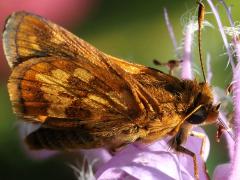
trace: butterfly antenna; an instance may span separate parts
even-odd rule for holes
[[[202,29],[204,20],[205,12],[205,8],[204,4],[200,1],[196,2],[199,4],[198,13],[198,48],[200,60],[202,72],[203,74],[204,81],[206,84],[206,78],[204,70],[203,62],[202,53],[202,42],[201,44],[202,40],[201,42],[202,33]]]

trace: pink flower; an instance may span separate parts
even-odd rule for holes
[[[229,173],[231,169],[230,167],[230,163],[224,163],[226,164],[221,164],[216,167],[213,174],[213,180],[227,180],[229,177]]]
[[[140,179],[147,178],[150,180],[162,179],[166,180],[175,179],[189,180],[194,179],[193,160],[190,156],[169,149],[168,141],[169,137],[149,145],[142,145],[134,143],[129,145],[110,159],[109,161],[104,164],[98,169],[96,173],[96,177],[98,180],[117,179]],[[193,152],[197,155],[199,174],[201,180],[207,179],[206,173],[204,167],[204,163],[202,159],[199,154],[201,146],[201,139],[194,137],[189,137],[185,147]],[[206,160],[209,152],[210,146],[208,138],[204,151],[204,160]],[[205,132],[200,128],[196,128],[200,132]]]

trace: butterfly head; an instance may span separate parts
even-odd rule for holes
[[[216,122],[217,118],[218,118],[219,112],[220,104],[214,105],[213,102],[213,96],[211,87],[206,83],[199,83],[200,90],[194,101],[192,108],[191,107],[189,113],[188,111],[188,115],[186,118],[187,122],[188,122],[192,124],[210,124]]]

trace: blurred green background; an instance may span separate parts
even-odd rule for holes
[[[184,25],[181,21],[182,17],[186,19],[191,13],[193,14],[197,7],[195,0],[150,0],[146,1],[142,0],[133,0],[129,1],[125,0],[109,0],[93,1],[94,2],[89,8],[88,12],[81,21],[76,20],[72,24],[61,23],[80,37],[89,42],[101,50],[109,54],[149,66],[154,67],[152,60],[155,58],[164,61],[176,58],[171,40],[164,21],[163,12],[163,7],[167,8],[172,25],[179,44],[183,42],[183,29]],[[1,68],[6,73],[1,75],[0,92],[0,180],[31,179],[57,179],[76,179],[72,171],[67,165],[68,159],[62,155],[43,160],[35,160],[29,157],[23,149],[19,137],[18,131],[16,125],[16,119],[12,112],[6,86],[9,68],[3,64]],[[211,54],[211,62],[213,73],[213,85],[225,88],[231,80],[231,72],[230,68],[226,68],[227,60],[225,53],[223,44],[214,18],[212,14],[208,13],[205,18],[216,28],[205,28],[203,34],[203,45],[204,55],[208,52]],[[216,143],[214,138],[216,130],[214,126],[205,128],[211,140],[211,151],[207,162],[207,166],[211,175],[217,164],[227,162],[227,154],[225,142]],[[233,17],[235,21],[240,21],[240,16],[239,12],[240,4],[239,0],[229,0],[225,2],[229,5],[233,4],[232,11]],[[214,1],[218,8],[224,25],[229,26],[224,9],[217,1]],[[198,56],[196,52],[193,57],[198,65]],[[194,51],[197,52],[197,41],[195,40],[194,47]],[[64,17],[66,12],[63,10],[59,13]],[[209,7],[205,2],[207,11],[211,11]],[[60,1],[67,5],[69,1]],[[0,14],[2,7],[0,1]],[[36,6],[39,1],[34,1]],[[6,61],[3,57],[0,61]],[[24,6],[19,9],[24,10]],[[1,24],[5,20],[1,19]],[[198,75],[196,78],[201,79]]]

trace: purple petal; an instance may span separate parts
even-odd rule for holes
[[[229,179],[230,171],[231,167],[230,163],[225,163],[227,164],[222,164],[217,166],[214,171],[213,176],[213,180],[225,180]]]
[[[234,120],[235,134],[236,138],[235,141],[234,154],[232,160],[232,165],[231,176],[229,176],[233,179],[240,179],[240,43],[236,38],[234,42],[234,43],[236,51],[237,60],[237,64],[234,70],[233,75],[233,95],[234,113]]]
[[[127,175],[139,179],[142,177],[148,177],[148,179],[166,178],[170,179],[171,178],[179,177],[179,168],[176,156],[171,153],[164,151],[158,150],[160,151],[150,151],[146,149],[145,151],[138,147],[131,144],[125,149],[120,152],[115,156],[106,164],[97,171],[96,176],[99,179],[107,179],[113,177],[120,179]],[[161,149],[161,144],[158,143],[158,144]]]
[[[104,179],[110,179],[113,177],[116,179],[126,179],[126,177],[129,179],[141,179],[147,177],[152,180],[159,179],[194,179],[193,172],[193,159],[187,155],[181,153],[177,153],[173,150],[169,150],[168,142],[169,138],[158,141],[150,145],[143,145],[136,143],[128,145],[126,148],[119,152],[109,161],[98,169],[96,173],[96,176],[99,180]],[[205,171],[202,167],[203,163],[199,155],[201,143],[194,137],[189,137],[189,138],[185,147],[198,154],[198,162],[200,174],[200,179],[206,179]],[[205,148],[205,156],[207,156],[209,151],[209,144],[208,139]],[[199,130],[203,132],[200,128],[196,129]]]

